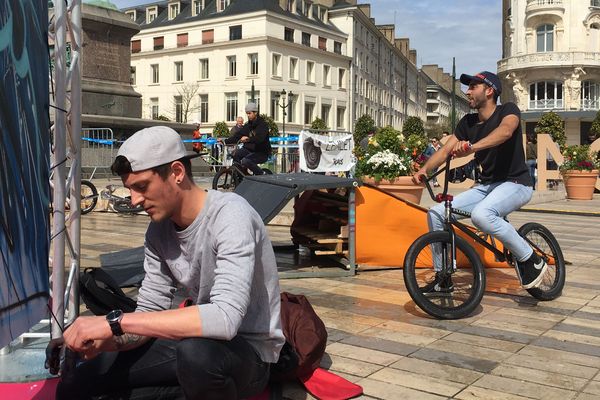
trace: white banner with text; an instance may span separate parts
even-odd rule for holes
[[[299,140],[300,166],[301,170],[308,172],[345,172],[351,170],[355,163],[353,153],[354,141],[351,133],[345,132],[323,132],[315,133],[304,130],[300,134]]]

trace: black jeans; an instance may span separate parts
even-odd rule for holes
[[[244,148],[236,149],[236,150],[233,156],[234,161],[241,163],[242,166],[252,171],[256,175],[260,175],[264,173],[257,164],[266,162],[268,158],[268,154],[252,152]]]
[[[205,400],[218,399],[230,400],[249,397],[259,394],[266,387],[269,377],[269,364],[262,361],[256,352],[246,340],[238,336],[230,341],[224,341],[201,338],[190,338],[179,341],[160,339],[152,340],[140,347],[129,351],[104,353],[92,360],[82,363],[67,376],[62,378],[57,388],[56,400],[116,399],[131,400],[201,399]]]

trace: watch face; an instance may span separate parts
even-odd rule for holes
[[[121,317],[123,313],[122,310],[116,309],[118,310],[113,310],[108,313],[106,317],[108,321],[118,321],[120,317]]]

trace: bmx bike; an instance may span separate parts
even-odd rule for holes
[[[484,266],[478,254],[469,242],[457,234],[456,229],[460,230],[471,241],[484,247],[493,253],[496,261],[506,263],[516,268],[516,261],[508,249],[497,239],[457,220],[457,216],[469,218],[470,214],[452,207],[453,196],[447,193],[450,174],[445,174],[443,192],[434,196],[430,181],[449,167],[451,156],[446,161],[445,167],[424,181],[430,196],[435,201],[445,203],[444,230],[428,232],[416,239],[409,248],[404,259],[403,277],[408,292],[415,303],[424,311],[434,317],[442,319],[459,319],[472,313],[480,303],[485,292],[486,278]],[[527,290],[530,295],[539,300],[544,301],[552,300],[560,296],[565,283],[566,269],[562,251],[554,235],[544,226],[535,222],[529,222],[520,227],[517,231],[540,257],[544,259],[548,267],[539,286]],[[436,268],[443,279],[450,279],[450,290],[426,294],[423,288],[434,279]]]

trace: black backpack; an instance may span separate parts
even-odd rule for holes
[[[80,275],[79,279],[80,295],[89,310],[96,315],[107,315],[111,310],[120,309],[124,312],[133,312],[136,307],[136,302],[132,299],[126,296],[122,290],[111,276],[100,268],[86,268]]]

